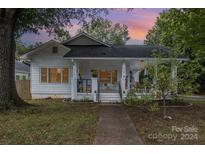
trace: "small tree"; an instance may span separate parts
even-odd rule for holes
[[[163,117],[166,118],[167,118],[166,111],[166,102],[167,96],[169,96],[173,91],[175,85],[173,84],[171,74],[171,67],[167,61],[166,63],[158,64],[157,67],[155,81],[156,79],[155,88],[158,90],[156,91],[160,91],[163,101]]]
[[[173,61],[171,58],[165,61],[162,60],[163,54],[160,52],[154,54],[157,59],[155,66],[151,65],[147,65],[148,73],[151,78],[153,78],[154,82],[151,80],[149,80],[153,86],[151,87],[155,90],[160,93],[163,101],[163,118],[172,118],[168,116],[167,117],[166,108],[166,103],[167,97],[172,95],[172,94],[176,93],[177,88],[177,83],[173,77],[172,76],[172,67]]]

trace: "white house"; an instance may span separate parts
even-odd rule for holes
[[[169,54],[166,48],[159,46],[133,45],[129,45],[113,46],[100,41],[84,33],[82,33],[62,43],[51,40],[45,43],[22,56],[22,58],[31,59],[31,93],[33,99],[45,98],[49,97],[56,98],[70,98],[73,100],[89,99],[95,102],[120,102],[121,98],[125,96],[128,91],[132,88],[132,86],[139,82],[139,73],[143,70],[146,63],[150,63],[154,65],[156,60],[152,55],[154,50],[162,50],[165,54]],[[176,69],[173,69],[173,77],[176,76]],[[146,69],[144,72],[147,73]]]

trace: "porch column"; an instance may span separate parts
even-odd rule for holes
[[[144,75],[147,79],[148,72],[147,68],[145,68],[144,71]],[[145,85],[144,89],[144,93],[147,94],[147,87]]]
[[[157,71],[158,64],[155,64],[154,67],[154,77],[153,81],[154,89],[153,88],[155,96],[156,99],[160,99],[160,95],[158,93],[156,88],[157,80],[157,73],[158,69]]]
[[[121,86],[123,96],[125,93],[126,95],[126,64],[124,61],[122,64],[122,71],[121,76],[122,74],[121,79]]]
[[[140,71],[136,71],[133,76],[134,76],[134,81],[138,83],[139,83],[139,75]]]
[[[74,100],[76,99],[77,93],[77,65],[75,61],[73,64],[72,72],[72,76],[71,89],[71,99]]]
[[[157,64],[155,64],[154,67],[154,75],[153,84],[156,85],[157,73]]]
[[[92,92],[93,102],[97,102],[97,94],[98,88],[98,84],[97,80],[99,80],[97,78],[93,78],[91,79],[92,81]]]

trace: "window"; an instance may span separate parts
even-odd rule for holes
[[[24,74],[22,77],[22,80],[26,80],[26,76]]]
[[[115,71],[112,71],[112,84],[116,84],[117,82],[117,70],[113,70]]]
[[[41,68],[41,83],[68,83],[69,73],[68,68]]]
[[[68,83],[68,78],[69,74],[67,73],[69,73],[68,70],[69,69],[62,69],[62,82],[64,83]]]
[[[47,69],[49,70],[49,83],[61,83],[61,69],[57,68],[51,68]]]
[[[111,81],[111,73],[108,71],[100,71],[99,75],[100,77],[100,82],[103,83],[110,83]]]
[[[18,75],[16,75],[16,80],[20,80],[20,76]]]
[[[41,83],[47,83],[47,68],[41,68]]]
[[[117,82],[117,70],[112,70],[114,71],[100,71],[99,75],[100,77],[100,82],[103,83],[107,83],[116,84]]]
[[[52,47],[52,53],[54,54],[58,53],[58,48],[56,47]]]

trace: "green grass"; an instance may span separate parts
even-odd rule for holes
[[[167,114],[172,117],[172,120],[164,120],[162,117],[163,113],[161,108],[159,112],[148,112],[146,109],[142,108],[128,107],[126,108],[128,112],[136,127],[136,128],[145,144],[205,144],[205,104],[201,102],[199,103],[193,102],[193,106],[189,107],[177,108],[168,108],[167,110]],[[198,128],[198,132],[197,133],[191,132],[193,133],[187,133],[184,131],[180,133],[181,132],[172,131],[172,126],[176,126],[181,128],[185,128],[185,126]],[[164,138],[158,138],[154,139],[149,137],[148,135],[151,134],[155,134],[159,135],[160,133],[163,134],[168,134],[177,135],[177,139],[175,141],[173,140],[168,139]],[[188,138],[181,138],[184,134],[188,134]],[[196,133],[198,137],[198,140],[193,137]]]
[[[68,103],[64,103],[59,100],[35,100],[28,102],[34,105],[34,106],[22,109],[14,109],[6,111],[0,113],[0,144],[92,144],[95,136],[96,125],[98,118],[97,114],[98,112],[98,106],[93,104],[79,103],[72,104]]]

